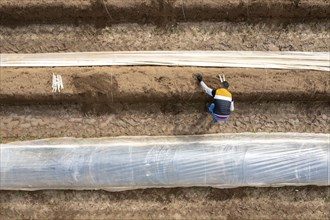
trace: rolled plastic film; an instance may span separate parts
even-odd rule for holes
[[[244,133],[242,134],[231,134],[192,136],[155,137],[127,137],[86,139],[62,138],[10,143],[1,145],[1,190],[8,190],[75,189],[79,190],[88,189],[121,190],[156,187],[173,187],[206,186],[221,188],[247,186],[320,185],[329,185],[329,153],[329,134],[261,133]]]
[[[330,72],[329,63],[329,53],[325,52],[302,52],[282,51],[278,52],[270,51],[265,52],[259,51],[116,51],[114,52],[111,51],[107,52],[91,52],[57,53],[16,54],[0,54],[0,66],[5,67],[42,67],[51,66],[55,67],[60,66],[144,66],[184,66],[207,67],[255,68],[294,69],[302,69],[324,71]]]

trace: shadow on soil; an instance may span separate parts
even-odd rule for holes
[[[259,1],[255,2],[243,1],[238,4],[225,4],[220,7],[213,7],[205,5],[189,6],[185,6],[184,3],[179,4],[169,0],[155,0],[150,4],[146,4],[142,0],[140,4],[130,4],[126,7],[119,7],[112,3],[100,0],[95,0],[89,5],[81,6],[77,5],[67,6],[55,3],[51,4],[37,4],[21,6],[22,5],[6,5],[0,6],[0,15],[1,25],[8,26],[24,26],[30,24],[71,24],[75,25],[90,24],[100,28],[113,24],[122,23],[153,23],[161,26],[178,22],[225,21],[249,21],[269,19],[276,19],[289,22],[304,22],[319,19],[327,19],[330,15],[330,11],[322,5],[305,6],[297,4],[296,1],[289,2],[285,4],[279,4]]]

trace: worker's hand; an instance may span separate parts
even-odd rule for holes
[[[196,80],[197,79],[199,83],[203,80],[203,78],[201,74],[199,74],[196,76]]]

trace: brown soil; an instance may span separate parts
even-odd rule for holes
[[[196,188],[152,189],[121,192],[89,191],[52,191],[20,192],[0,191],[0,213],[1,219],[95,219],[307,219],[329,219],[330,211],[329,207],[330,191],[330,187],[295,187],[273,188],[248,188],[226,189]]]
[[[197,134],[251,132],[306,132],[329,133],[330,115],[330,103],[322,102],[310,103],[286,103],[280,102],[262,103],[258,102],[252,103],[237,103],[235,112],[232,119],[224,123],[216,123],[206,110],[205,103],[196,103],[192,104],[184,101],[178,101],[178,104],[154,103],[128,104],[124,103],[112,104],[107,105],[103,104],[96,104],[88,106],[72,105],[54,105],[10,106],[1,106],[0,113],[2,142],[18,139],[22,140],[52,137],[72,136],[77,137],[89,137],[149,135],[180,135]]]
[[[109,107],[113,103],[136,103],[155,102],[164,104],[181,102],[185,103],[200,102],[209,100],[193,77],[198,73],[203,73],[205,82],[211,87],[215,88],[219,86],[218,74],[225,74],[227,79],[230,83],[230,89],[234,95],[234,99],[239,102],[262,101],[325,101],[330,99],[330,79],[330,72],[294,70],[220,68],[166,67],[83,67],[63,68],[2,68],[1,75],[0,101],[4,103],[46,103],[62,102],[77,103],[106,103]],[[52,80],[52,73],[61,74],[65,88],[61,93],[53,94],[51,90]]]
[[[2,68],[1,81],[0,129],[2,142],[40,138],[68,136],[83,137],[93,137],[131,135],[158,135],[197,134],[231,132],[312,132],[329,133],[330,115],[329,90],[328,73],[313,71],[263,70],[197,68],[141,67],[111,67],[91,68]],[[269,188],[245,188],[225,190],[197,187],[185,189],[152,189],[113,193],[101,191],[51,191],[29,192],[0,191],[0,216],[5,219],[16,218],[62,218],[67,219],[110,218],[139,219],[144,218],[185,219],[189,216],[200,219],[218,218],[223,219],[252,218],[286,218],[325,219],[329,217],[329,187],[292,187],[275,189]],[[218,85],[217,72],[225,73],[231,85],[236,102],[236,109],[231,120],[224,123],[215,123],[205,108],[205,102],[210,101],[193,79],[193,73],[204,72],[205,80],[211,86]],[[62,94],[51,95],[51,72],[62,74],[65,88]]]
[[[36,24],[14,28],[0,26],[1,53],[35,53],[54,52],[97,51],[174,50],[208,50],[279,51],[301,51],[324,52],[329,50],[330,28],[330,23],[326,19],[313,22],[291,23],[283,23],[272,20],[267,22],[263,21],[257,23],[237,22],[224,22],[212,23],[208,22],[194,23],[179,23],[176,25],[161,28],[150,24],[141,25],[137,24],[124,24],[108,26],[103,28],[98,28],[88,25],[80,25],[77,27],[70,25],[45,24],[43,25]]]
[[[151,67],[85,67],[81,68],[2,68],[0,100],[4,103],[10,104],[1,107],[1,133],[4,140],[69,136],[83,137],[104,136],[135,135],[161,135],[194,134],[226,132],[254,132],[261,131],[274,132],[279,131],[288,132],[292,131],[301,132],[329,132],[330,114],[329,102],[330,92],[330,82],[323,79],[330,77],[329,72],[285,70],[255,69],[238,69]],[[204,93],[194,78],[194,74],[203,72],[206,83],[215,88],[220,84],[217,74],[224,73],[231,84],[231,89],[237,104],[232,120],[223,124],[213,123],[211,116],[207,113],[205,104],[213,100]],[[52,94],[51,89],[52,73],[61,74],[64,82],[65,88],[62,93]]]
[[[25,25],[31,23],[67,23],[74,24],[89,23],[98,26],[104,26],[115,23],[134,22],[144,23],[148,22],[160,24],[164,24],[185,21],[225,21],[223,20],[235,21],[250,20],[279,19],[291,21],[296,20],[305,20],[328,18],[330,15],[329,4],[329,0],[269,0],[265,1],[259,0],[254,1],[228,0],[213,1],[209,0],[201,2],[197,0],[190,1],[176,0],[145,0],[123,1],[112,1],[100,0],[84,1],[80,0],[68,1],[61,0],[57,1],[37,1],[25,0],[20,2],[10,1],[3,1],[0,5],[0,18],[5,25]]]

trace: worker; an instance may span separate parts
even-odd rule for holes
[[[229,85],[229,83],[225,80],[225,76],[223,74],[222,78],[219,74],[220,82],[220,88],[216,89],[217,90],[208,87],[203,81],[203,78],[201,74],[198,74],[196,77],[201,86],[205,91],[207,94],[213,97],[213,103],[211,103],[208,107],[208,109],[211,114],[216,121],[225,121],[229,119],[230,117],[231,111],[234,111],[234,102],[232,98],[232,94],[228,91]]]

